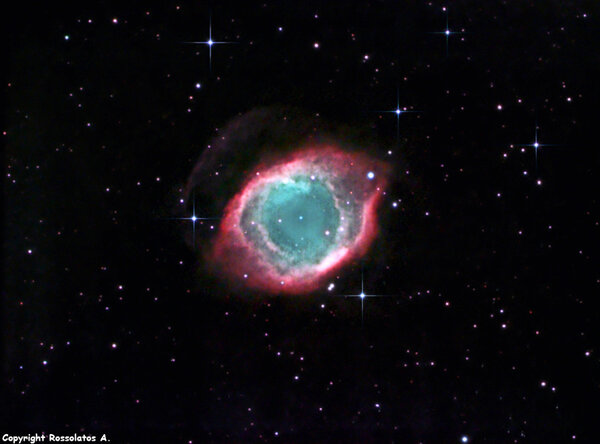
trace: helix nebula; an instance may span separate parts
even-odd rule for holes
[[[341,268],[364,254],[377,233],[376,209],[383,194],[386,181],[386,164],[363,153],[345,150],[333,144],[303,147],[280,157],[274,156],[250,170],[241,190],[227,204],[211,254],[214,262],[227,278],[243,283],[250,288],[271,293],[300,294],[315,290]]]

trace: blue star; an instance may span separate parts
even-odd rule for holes
[[[212,38],[212,30],[211,19],[209,19],[209,39],[206,41],[190,41],[184,42],[182,43],[191,44],[200,44],[207,45],[209,49],[209,68],[212,68],[212,49],[213,45],[220,44],[229,44],[238,43],[236,42],[218,41],[214,41]]]
[[[192,213],[190,217],[186,217],[170,218],[172,219],[190,221],[192,222],[192,244],[195,245],[195,229],[197,221],[220,220],[222,218],[214,217],[197,217],[195,209],[195,195],[196,194],[192,193]],[[182,202],[183,204],[183,199]]]
[[[361,303],[361,325],[365,324],[364,323],[364,303],[365,299],[374,297],[389,296],[387,295],[367,294],[364,290],[364,272],[365,271],[361,270],[361,290],[359,294],[352,294],[342,295],[345,297],[355,297],[360,299]]]
[[[534,149],[535,163],[536,172],[537,174],[538,166],[538,150],[543,147],[553,146],[549,144],[543,144],[539,142],[538,137],[538,132],[539,128],[536,123],[535,131],[534,140],[532,143],[528,144],[523,144],[522,146],[528,147],[532,147]]]
[[[396,115],[397,121],[397,136],[398,140],[400,139],[399,122],[399,121],[401,114],[410,113],[418,113],[419,111],[412,110],[408,110],[407,107],[400,107],[399,94],[399,88],[397,88],[397,104],[395,109],[393,110],[378,111],[376,112],[389,113],[393,113]]]
[[[446,55],[448,55],[448,49],[449,39],[451,35],[459,34],[463,34],[465,32],[461,32],[451,31],[449,28],[448,12],[447,8],[444,7],[443,9],[446,13],[446,27],[444,31],[436,32],[432,32],[432,34],[440,34],[445,36],[446,40]]]

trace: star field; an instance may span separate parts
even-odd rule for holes
[[[600,289],[597,121],[600,69],[597,55],[599,6],[595,2],[517,3],[461,1],[455,2],[347,2],[203,2],[94,5],[66,2],[46,12],[22,3],[11,19],[5,81],[4,262],[1,434],[107,434],[112,442],[401,442],[593,442],[598,441],[600,316],[595,303]],[[256,277],[240,267],[236,285],[221,278],[223,264],[208,254],[221,233],[226,206],[265,155],[286,154],[290,142],[323,140],[325,136],[359,149],[392,168],[378,210],[379,230],[368,250],[309,291],[294,296],[268,293],[247,284]],[[376,168],[366,168],[357,180],[374,187],[382,177]],[[274,233],[278,230],[278,207],[267,214]],[[287,202],[290,216],[311,217]],[[304,220],[294,220],[293,232],[305,234]],[[332,223],[325,219],[315,230],[324,234]]]

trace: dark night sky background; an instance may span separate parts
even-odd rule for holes
[[[600,292],[597,108],[600,97],[599,4],[592,1],[505,2],[460,0],[449,3],[406,1],[339,2],[335,1],[51,3],[41,8],[23,1],[7,16],[8,40],[3,137],[5,147],[3,264],[1,433],[109,434],[113,442],[403,442],[598,442],[600,322],[596,301]],[[190,215],[180,202],[189,176],[203,150],[230,120],[258,107],[294,107],[350,139],[371,141],[368,152],[393,166],[393,180],[380,209],[380,233],[366,257],[338,273],[333,293],[324,289],[304,296],[271,296],[235,290],[207,271],[200,250],[216,235],[208,223],[195,226],[199,245],[189,247],[190,222],[172,219]],[[362,269],[366,292],[389,296],[366,299],[362,326],[359,299],[340,296],[359,292]],[[213,39],[237,43],[214,46],[210,66],[207,47],[181,43],[206,40],[211,16]],[[222,166],[242,179],[258,158]],[[215,190],[213,206],[228,200],[239,182]],[[400,115],[398,140],[396,114],[397,94],[401,105],[420,112]],[[537,123],[539,142],[537,173],[533,146]],[[446,47],[446,17],[451,34]]]

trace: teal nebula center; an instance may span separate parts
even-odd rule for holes
[[[261,207],[259,211],[259,219],[268,240],[268,249],[288,266],[297,266],[320,263],[335,246],[338,229],[340,225],[340,212],[336,206],[334,195],[324,183],[313,176],[293,176],[289,180],[268,185],[264,191]]]

